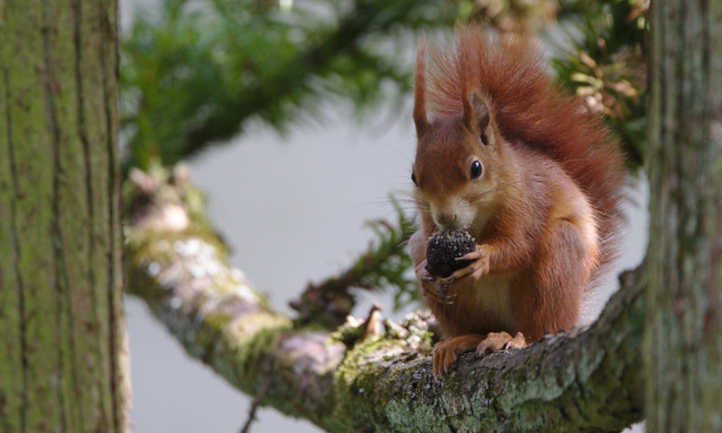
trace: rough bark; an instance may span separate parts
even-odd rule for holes
[[[168,184],[162,174],[150,177],[134,171],[126,199],[133,212],[127,228],[127,263],[130,274],[128,290],[143,297],[156,315],[183,344],[188,352],[211,366],[237,388],[252,395],[265,388],[264,403],[295,417],[305,417],[327,431],[408,432],[472,432],[484,431],[513,432],[618,431],[641,418],[643,391],[640,347],[643,330],[645,304],[642,286],[632,282],[610,302],[600,320],[589,329],[547,338],[522,351],[494,354],[478,360],[468,353],[449,374],[437,380],[432,377],[430,351],[433,337],[427,315],[415,315],[399,325],[386,320],[384,331],[377,324],[349,323],[335,333],[300,326],[270,309],[264,299],[237,270],[228,266],[225,250],[203,217],[202,198],[180,175],[173,176]]]
[[[646,269],[648,308],[644,343],[645,363],[648,374],[646,385],[647,429],[651,432],[720,432],[722,428],[722,328],[720,304],[722,283],[722,117],[722,2],[709,0],[681,1],[660,0],[653,3],[651,11],[651,38],[648,172],[651,190],[651,234]]]
[[[127,432],[126,359],[121,299],[122,284],[117,149],[117,1],[76,0],[63,2],[4,0],[0,4],[0,432]]]

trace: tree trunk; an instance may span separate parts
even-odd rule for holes
[[[722,432],[722,371],[722,327],[720,305],[722,286],[722,152],[720,131],[722,80],[722,4],[718,1],[703,0],[683,2],[661,0],[653,3],[651,14],[650,104],[649,117],[649,158],[647,162],[651,191],[651,233],[646,272],[648,305],[644,349],[647,376],[646,395],[647,428],[651,432]]]
[[[117,1],[73,0],[65,2],[49,1],[5,0],[0,3],[0,338],[0,432],[127,432],[128,382],[126,344],[121,302],[122,286],[117,149]]]

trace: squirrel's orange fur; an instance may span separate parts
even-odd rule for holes
[[[458,30],[455,50],[431,50],[427,78],[426,49],[422,44],[417,59],[414,117],[419,141],[413,171],[421,222],[420,230],[411,238],[411,250],[424,298],[438,320],[445,339],[434,350],[434,373],[444,372],[462,351],[476,348],[480,352],[499,349],[505,341],[516,348],[545,334],[572,328],[579,318],[582,293],[589,288],[614,256],[614,235],[621,218],[619,205],[624,174],[622,155],[600,119],[586,111],[579,101],[557,89],[545,73],[541,58],[528,41],[517,39],[494,40],[468,28]],[[478,243],[471,265],[455,273],[453,281],[442,282],[425,272],[426,241],[438,229],[466,229]],[[510,334],[523,333],[512,339]]]

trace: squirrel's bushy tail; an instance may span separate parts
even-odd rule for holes
[[[429,49],[430,59],[426,88],[428,109],[431,116],[463,115],[462,94],[471,90],[478,90],[489,99],[501,134],[509,141],[520,141],[557,161],[588,197],[594,209],[600,240],[600,265],[594,276],[595,282],[616,255],[616,237],[622,218],[620,204],[625,173],[622,154],[616,142],[598,115],[590,113],[579,100],[555,86],[545,72],[543,59],[536,47],[529,40],[506,37],[495,39],[472,28],[459,28],[457,34],[455,50]]]

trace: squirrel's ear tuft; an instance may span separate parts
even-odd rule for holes
[[[416,128],[418,139],[422,136],[429,126],[426,109],[426,81],[425,72],[426,54],[425,41],[423,37],[419,39],[416,63],[413,116]]]
[[[480,96],[477,91],[472,90],[463,101],[464,115],[464,122],[469,131],[480,137],[484,145],[493,145],[495,140],[492,123],[493,123],[492,115],[489,106]]]

